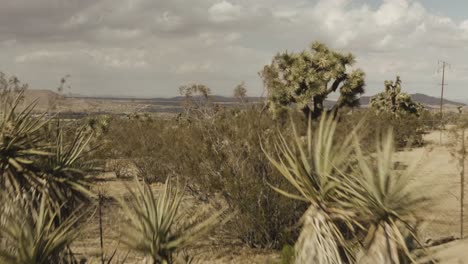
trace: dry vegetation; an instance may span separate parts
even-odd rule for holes
[[[455,246],[444,243],[459,238],[464,219],[460,216],[460,178],[464,173],[465,151],[462,131],[466,126],[463,113],[444,117],[444,125],[451,126],[454,133],[444,133],[444,145],[438,142],[439,117],[412,102],[410,97],[401,93],[400,80],[386,83],[386,88],[370,109],[353,109],[355,96],[363,92],[363,72],[357,71],[346,79],[346,65],[354,63],[354,57],[333,52],[319,44],[314,44],[312,53],[278,55],[270,66],[264,69],[265,82],[275,91],[266,104],[272,111],[259,104],[247,104],[243,83],[234,90],[240,102],[236,107],[224,108],[211,101],[209,88],[202,85],[189,85],[181,88],[184,99],[181,114],[163,117],[146,114],[93,116],[72,120],[61,118],[60,114],[50,116],[35,114],[35,102],[24,101],[26,87],[16,79],[1,75],[0,98],[0,263],[331,263],[433,263],[461,259],[462,238]],[[322,81],[325,85],[338,78],[327,92],[339,91],[342,97],[340,105],[328,111],[322,107],[326,96],[318,98],[309,93],[295,97],[281,91],[292,92],[297,83],[312,90]],[[320,66],[324,59],[329,62],[316,73],[305,70],[303,60]],[[297,67],[294,76],[285,81],[277,71]],[[312,109],[303,105],[299,100],[316,100]],[[304,74],[311,74],[314,82],[306,83]],[[346,91],[351,84],[353,93]]]

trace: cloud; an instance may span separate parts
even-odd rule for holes
[[[241,13],[241,6],[237,5],[235,5],[227,1],[223,0],[223,1],[213,4],[208,10],[212,20],[216,22],[232,21],[240,17]]]
[[[43,61],[47,59],[65,59],[69,53],[65,52],[61,52],[42,50],[32,52],[28,53],[18,56],[15,58],[15,62],[20,63],[25,63],[39,61]]]
[[[367,72],[368,91],[371,95],[381,89],[384,79],[393,79],[396,74],[402,75],[404,86],[412,92],[421,92],[437,94],[438,77],[436,71],[438,59],[448,60],[453,65],[450,95],[463,97],[468,75],[461,67],[468,59],[468,55],[464,50],[468,43],[468,19],[461,21],[432,13],[428,1],[416,0],[384,0],[376,5],[367,4],[363,1],[341,0],[286,1],[280,0],[157,0],[39,0],[35,1],[19,0],[13,1],[7,0],[0,10],[0,58],[2,70],[13,71],[30,82],[32,87],[56,81],[64,73],[74,75],[77,92],[110,94],[125,91],[132,81],[139,83],[132,92],[149,95],[173,95],[177,87],[188,82],[196,81],[212,85],[213,92],[230,95],[233,87],[242,80],[246,81],[252,95],[260,95],[263,88],[257,73],[276,53],[284,50],[299,51],[307,47],[313,40],[319,40],[338,50],[356,54],[358,66]]]
[[[460,28],[465,31],[468,32],[468,20],[465,20],[460,23]]]
[[[56,63],[58,62],[63,63],[69,61],[80,61],[81,63],[86,62],[95,66],[105,68],[105,67],[116,68],[126,68],[130,69],[135,68],[143,68],[148,66],[148,63],[145,59],[146,52],[143,50],[115,49],[117,48],[107,49],[90,49],[86,48],[86,49],[60,51],[58,50],[39,50],[20,55],[15,57],[15,62],[20,64],[31,63]]]
[[[214,67],[212,63],[208,61],[209,62],[185,62],[175,67],[174,72],[178,74],[194,73],[213,72],[214,72]]]

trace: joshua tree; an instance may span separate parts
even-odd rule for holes
[[[364,93],[365,82],[364,79],[365,75],[363,71],[359,69],[348,71],[349,67],[353,66],[355,62],[355,57],[351,54],[344,54],[331,50],[326,45],[316,42],[311,45],[310,50],[306,50],[299,53],[290,53],[286,52],[277,54],[273,59],[271,64],[264,67],[260,74],[268,91],[268,103],[271,110],[277,116],[287,110],[289,106],[295,104],[307,117],[310,113],[315,118],[321,115],[324,110],[324,101],[332,92],[339,92],[340,96],[332,110],[335,114],[339,108],[347,106],[354,107],[359,105],[359,95]]]
[[[423,107],[422,105],[413,101],[410,95],[401,91],[401,80],[399,76],[397,76],[395,81],[385,81],[385,91],[380,93],[371,99],[370,105],[372,109],[378,113],[386,112],[394,114],[395,116],[399,116],[402,114],[413,114],[419,116]]]

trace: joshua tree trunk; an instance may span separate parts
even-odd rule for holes
[[[333,235],[333,228],[336,228],[333,223],[329,218],[326,212],[321,209],[317,206],[311,205],[304,214],[301,220],[302,222],[302,229],[295,247],[296,254],[295,263],[300,264],[316,263],[317,264],[341,264],[342,262],[336,239]]]
[[[312,114],[312,118],[316,119],[321,116],[321,115],[323,111],[323,104],[324,98],[321,96],[314,96],[313,100],[313,104],[314,106]]]
[[[397,246],[393,239],[391,237],[391,227],[386,223],[378,225],[377,230],[373,234],[370,242],[367,249],[361,253],[357,260],[357,264],[373,264],[377,263],[390,264],[400,264]]]
[[[312,111],[308,105],[305,105],[301,110],[306,118],[310,118],[309,117],[312,113],[313,115]]]

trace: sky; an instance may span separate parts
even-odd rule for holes
[[[86,95],[153,97],[177,96],[180,85],[199,83],[209,86],[214,94],[231,95],[234,87],[242,81],[246,84],[249,96],[261,96],[265,91],[258,73],[276,53],[286,51],[297,52],[308,48],[313,41],[319,41],[338,51],[354,53],[357,61],[353,68],[360,68],[366,72],[366,94],[372,95],[382,90],[384,81],[394,79],[397,74],[402,77],[404,91],[440,96],[441,73],[437,61],[447,61],[450,65],[446,73],[446,98],[468,100],[468,1],[463,0],[208,0],[0,0],[0,72],[15,75],[35,89],[56,89],[62,76],[70,75],[68,82],[72,93]]]

